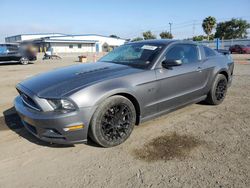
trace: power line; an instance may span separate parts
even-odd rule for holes
[[[195,21],[193,21],[193,38],[195,35]]]
[[[196,26],[200,25],[201,27],[203,19],[197,19],[195,20],[186,21],[179,23],[175,23],[173,27],[172,24],[174,23],[171,23],[171,26],[169,21],[169,30],[171,30],[171,34],[173,30],[177,30],[189,27],[192,29],[192,33],[193,35],[195,34]],[[167,27],[168,26],[163,26],[153,29],[142,29],[129,33],[128,36],[132,36],[130,38],[136,37],[138,34],[137,35],[134,33],[144,32],[142,31],[151,30],[153,32],[158,32],[165,31]],[[216,21],[218,22],[230,20],[234,17],[228,17],[226,18],[217,18]],[[250,18],[250,16],[243,16],[239,17],[235,17],[235,19],[243,19]],[[247,19],[246,21],[250,22],[250,20]]]

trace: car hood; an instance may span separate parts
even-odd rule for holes
[[[39,97],[44,98],[55,98],[62,97],[74,91],[78,91],[78,90],[101,81],[109,79],[113,79],[118,77],[143,71],[143,69],[134,68],[129,66],[116,64],[112,63],[107,63],[99,62],[97,63],[89,63],[77,65],[74,65],[62,68],[56,69],[52,71],[35,76],[20,83],[24,87],[32,92]]]

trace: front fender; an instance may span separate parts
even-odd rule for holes
[[[123,93],[131,95],[135,98],[136,98],[139,104],[140,104],[140,97],[136,95],[136,94],[130,84],[127,83],[122,81],[117,82],[113,82],[109,81],[110,82],[102,83],[103,82],[88,87],[81,90],[70,96],[70,98],[74,101],[75,101],[79,108],[84,107],[98,106],[99,104],[107,98],[111,96],[119,93]]]

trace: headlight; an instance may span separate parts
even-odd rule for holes
[[[74,104],[70,101],[65,99],[49,99],[48,101],[51,106],[52,106],[54,110],[75,110],[76,108]]]

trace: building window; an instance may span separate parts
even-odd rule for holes
[[[73,48],[73,45],[69,45],[69,48]]]
[[[80,44],[78,44],[78,48],[82,48],[82,45]]]

